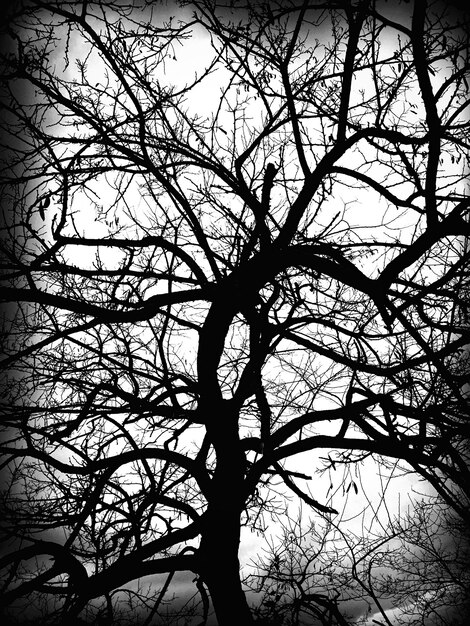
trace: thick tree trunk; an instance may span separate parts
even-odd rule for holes
[[[250,626],[254,622],[241,584],[238,557],[240,526],[238,520],[228,521],[226,512],[221,511],[221,515],[218,523],[209,523],[201,541],[202,577],[209,591],[217,620],[218,626]]]
[[[202,533],[199,554],[201,576],[209,591],[219,626],[250,626],[254,622],[241,584],[238,554],[240,541],[240,518],[244,503],[242,493],[245,469],[245,457],[239,443],[237,420],[225,413],[223,422],[218,424],[211,432],[217,456],[217,464],[212,481],[211,490]]]

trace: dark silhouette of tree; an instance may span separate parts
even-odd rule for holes
[[[466,13],[442,2],[321,1],[188,2],[24,0],[12,8],[2,33],[2,290],[4,338],[2,424],[3,605],[20,619],[37,609],[48,623],[163,622],[175,579],[186,571],[200,605],[179,607],[170,624],[215,616],[219,625],[252,623],[254,618],[241,579],[239,557],[241,527],[261,530],[283,510],[286,493],[333,522],[337,512],[298,460],[300,453],[311,453],[311,464],[324,457],[323,470],[373,459],[384,468],[393,460],[421,475],[462,519],[469,520],[468,393],[465,389],[468,334],[468,156],[468,34]],[[325,596],[324,610],[341,624],[346,619]]]

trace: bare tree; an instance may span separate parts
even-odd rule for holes
[[[442,2],[316,1],[249,2],[245,7],[209,0],[168,4],[139,0],[106,1],[22,0],[4,27],[2,53],[3,167],[0,181],[3,201],[2,291],[4,335],[2,426],[3,602],[13,615],[40,610],[52,624],[76,619],[117,621],[120,605],[147,624],[162,617],[179,572],[190,572],[204,623],[212,610],[219,624],[251,624],[254,618],[241,581],[239,557],[241,527],[259,528],[282,512],[286,492],[333,521],[337,513],[296,460],[302,452],[326,458],[324,469],[371,459],[383,464],[396,460],[428,481],[446,504],[468,519],[469,477],[465,347],[468,342],[468,193],[468,15]]]
[[[451,626],[464,625],[468,620],[470,605],[470,579],[468,569],[470,555],[469,528],[440,502],[423,500],[402,520],[396,520],[390,529],[391,535],[401,538],[398,546],[393,549],[383,550],[380,555],[371,555],[368,567],[373,566],[373,560],[379,558],[388,572],[373,581],[373,595],[379,598],[383,592],[394,598],[397,607],[401,607],[401,620],[415,626],[426,626],[430,624],[437,626]]]
[[[416,626],[454,626],[467,624],[470,605],[470,579],[468,571],[470,547],[468,526],[437,498],[428,495],[417,500],[408,509],[392,517],[386,524],[369,522],[360,535],[343,523],[333,522],[326,516],[310,520],[301,509],[294,518],[287,513],[283,521],[281,538],[272,541],[254,563],[254,570],[246,582],[259,596],[257,613],[269,624],[277,623],[292,626],[315,624],[342,626],[357,624],[391,626],[398,623]]]
[[[326,518],[310,520],[305,515],[285,516],[280,540],[272,542],[254,563],[254,571],[248,580],[250,587],[260,595],[258,613],[268,622],[296,626],[312,624],[347,626],[354,624],[392,626],[397,623],[415,626],[462,626],[467,623],[470,605],[470,578],[468,570],[470,547],[468,526],[438,498],[427,496],[416,500],[413,506],[390,519],[387,524],[371,523],[359,535],[345,524],[338,524]]]

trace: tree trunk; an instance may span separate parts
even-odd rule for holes
[[[211,489],[199,551],[201,576],[209,591],[219,626],[248,626],[254,623],[241,583],[238,554],[240,541],[240,517],[243,506],[242,490],[245,470],[245,457],[240,445],[236,420],[230,420],[226,414],[223,426],[219,424],[212,434],[217,456],[217,463],[212,482]]]
[[[214,514],[213,523],[208,523],[201,541],[201,569],[202,577],[209,591],[217,619],[218,626],[248,626],[253,624],[253,619],[241,584],[238,555],[240,531],[239,518],[228,521],[227,511],[220,511],[220,516],[218,523]]]

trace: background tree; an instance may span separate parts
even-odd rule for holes
[[[468,33],[465,14],[439,2],[254,2],[242,8],[206,0],[168,5],[135,0],[127,2],[23,0],[4,27],[2,59],[3,145],[2,195],[4,204],[2,299],[4,305],[3,500],[3,602],[13,615],[39,608],[46,622],[71,624],[73,619],[116,621],[124,604],[130,621],[159,619],[178,572],[191,572],[204,622],[212,609],[219,624],[251,624],[253,617],[241,580],[239,558],[241,527],[259,529],[284,511],[287,492],[333,521],[337,512],[297,459],[305,452],[326,472],[341,463],[350,468],[367,460],[386,465],[398,461],[427,480],[444,501],[468,521],[468,395],[465,390],[465,346],[468,342],[468,250],[463,243],[468,234]]]
[[[398,548],[385,550],[379,555],[372,555],[371,562],[379,556],[388,572],[374,581],[374,595],[379,598],[383,591],[396,602],[396,606],[401,608],[399,619],[415,626],[424,626],[431,624],[438,626],[464,625],[468,619],[470,604],[470,581],[468,571],[469,553],[469,528],[463,522],[439,502],[425,500],[420,502],[413,512],[401,520],[396,520],[391,527],[391,534],[401,539]]]
[[[313,521],[304,513],[292,518],[287,514],[283,521],[281,536],[275,540],[257,557],[247,583],[259,595],[258,614],[269,624],[278,623],[286,626],[315,624],[342,626],[353,624],[393,626],[399,624],[418,626],[462,626],[467,623],[470,603],[470,582],[468,568],[470,546],[468,526],[437,498],[428,495],[420,498],[406,511],[392,517],[384,524],[387,514],[368,521],[359,534],[348,525],[317,516]]]

